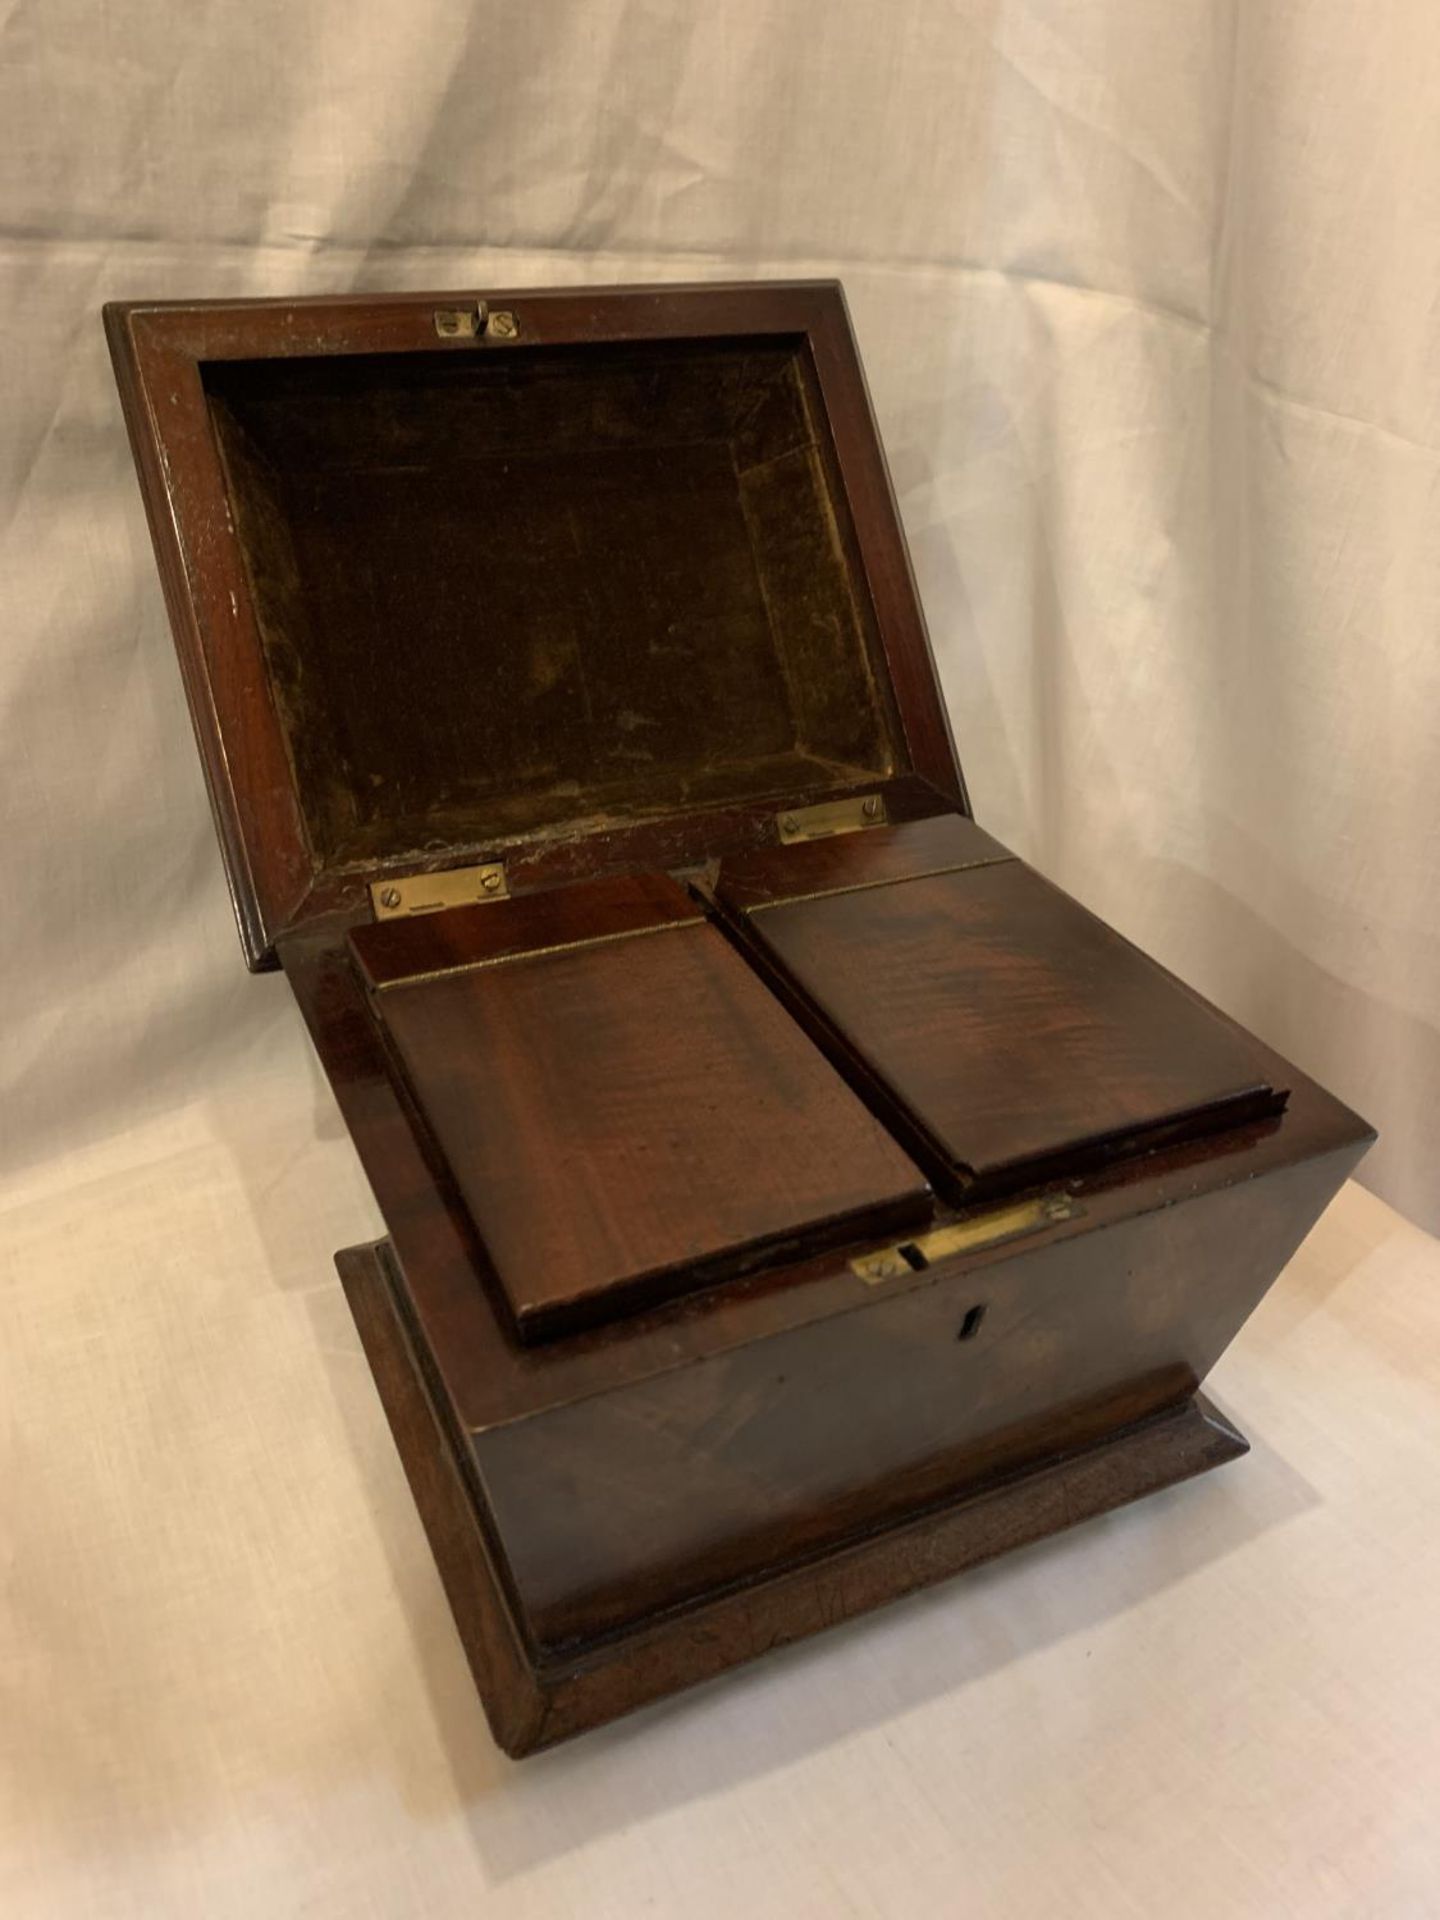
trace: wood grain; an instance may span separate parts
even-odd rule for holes
[[[1079,1485],[1119,1487],[1099,1462],[1141,1422],[1166,1421],[1234,1336],[1370,1137],[1362,1121],[1261,1048],[1268,1078],[1294,1087],[1285,1112],[1120,1159],[1076,1176],[1076,1211],[1026,1238],[970,1251],[876,1288],[861,1283],[840,1249],[817,1252],[548,1341],[522,1346],[511,1314],[489,1281],[460,1193],[426,1156],[357,972],[329,928],[287,938],[283,957],[394,1239],[389,1305],[446,1437],[422,1483],[473,1521],[447,1578],[498,1739],[516,1753],[570,1734],[916,1584],[1065,1524],[1086,1509]],[[511,1620],[495,1672],[474,1619]],[[957,1338],[977,1303],[986,1308],[977,1338]],[[382,1393],[395,1370],[371,1348]],[[1097,1472],[1069,1478],[1080,1447]],[[396,1431],[414,1478],[411,1442]]]
[[[929,1191],[922,1176],[732,949],[673,881],[657,878],[595,885],[355,932],[353,946],[388,974],[372,1003],[424,1122],[441,1149],[523,1338],[540,1339],[816,1246],[875,1234],[928,1217]],[[394,954],[407,935],[420,970],[407,982]],[[428,970],[441,944],[450,970]]]
[[[669,1369],[695,1380],[695,1364],[746,1350],[759,1354],[779,1336],[818,1337],[829,1323],[935,1283],[940,1270],[911,1274],[880,1289],[866,1289],[849,1269],[845,1249],[824,1250],[690,1297],[676,1298],[571,1337],[524,1347],[517,1342],[511,1313],[488,1282],[474,1230],[455,1184],[430,1154],[343,937],[324,925],[286,937],[282,954],[285,970],[386,1223],[411,1313],[457,1423],[478,1432],[661,1378]],[[1186,1351],[1200,1379],[1373,1135],[1360,1118],[1278,1056],[1260,1046],[1267,1077],[1293,1090],[1283,1114],[1179,1141],[1087,1171],[1077,1183],[1083,1210],[1025,1240],[948,1260],[943,1273],[962,1289],[968,1276],[1050,1244],[1082,1243],[1094,1274],[1109,1271],[1107,1244],[1137,1216],[1179,1221],[1202,1211],[1208,1198],[1245,1191],[1254,1209],[1230,1212],[1203,1249],[1161,1243],[1150,1253],[1166,1273],[1184,1267],[1201,1291],[1197,1301],[1173,1303],[1204,1336]],[[1214,1276],[1222,1266],[1228,1281],[1222,1297]],[[1296,1176],[1313,1168],[1315,1180],[1297,1185]]]
[[[1164,1135],[1234,1124],[1283,1105],[1250,1038],[1088,912],[1021,863],[1005,860],[875,884],[875,873],[900,866],[899,853],[887,858],[880,832],[829,843],[828,892],[804,897],[815,876],[796,871],[796,899],[786,901],[774,872],[780,856],[760,855],[720,874],[719,897],[742,907],[751,938],[823,1023],[833,1051],[868,1077],[897,1128],[976,1194],[1074,1172],[1102,1157],[1143,1150]],[[897,833],[912,855],[943,838],[929,822]],[[963,842],[978,830],[956,821],[949,837]],[[751,877],[751,864],[765,869],[762,886]]]
[[[1014,1476],[914,1506],[881,1529],[858,1533],[797,1564],[776,1564],[760,1579],[718,1591],[684,1610],[634,1617],[627,1631],[547,1657],[531,1648],[491,1544],[493,1521],[465,1457],[432,1399],[407,1329],[389,1249],[384,1243],[340,1252],[337,1265],[493,1734],[501,1749],[518,1758],[576,1736],[663,1697],[1034,1541],[1231,1461],[1248,1451],[1248,1442],[1202,1395],[1187,1396],[1137,1422],[1122,1422]]]

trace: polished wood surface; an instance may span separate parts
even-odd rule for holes
[[[497,1745],[514,1757],[523,1757],[915,1591],[1244,1455],[1249,1444],[1202,1395],[1186,1396],[1137,1422],[1120,1424],[1017,1475],[902,1514],[892,1525],[839,1540],[819,1557],[772,1566],[761,1579],[725,1589],[677,1614],[634,1615],[625,1633],[550,1656],[533,1648],[493,1546],[493,1519],[430,1389],[407,1328],[389,1248],[383,1243],[337,1254],[337,1266]]]
[[[858,1240],[928,1218],[929,1192],[923,1177],[679,886],[655,877],[590,886],[356,931],[351,944],[391,970],[373,996],[374,1013],[400,1062],[422,1122],[438,1143],[524,1339],[538,1339],[831,1242]],[[408,938],[416,972],[397,974],[396,949]],[[433,970],[439,947],[447,970]]]
[[[850,1271],[848,1249],[828,1249],[558,1340],[520,1345],[510,1313],[490,1286],[464,1201],[427,1146],[341,930],[318,924],[287,936],[282,946],[283,965],[384,1218],[412,1317],[421,1331],[444,1398],[459,1426],[479,1434],[677,1374],[677,1397],[696,1367],[793,1336],[803,1344],[859,1308],[857,1364],[873,1314],[889,1303],[944,1282],[960,1290],[975,1273],[1064,1245],[1088,1272],[1110,1272],[1106,1241],[1138,1215],[1166,1224],[1166,1239],[1133,1257],[1175,1274],[1174,1307],[1184,1326],[1172,1343],[1201,1380],[1329,1196],[1374,1136],[1358,1116],[1270,1050],[1259,1049],[1269,1079],[1292,1089],[1283,1114],[1183,1140],[1084,1171],[1075,1190],[1081,1210],[1017,1242],[960,1254],[938,1267],[868,1288]],[[1221,1209],[1202,1246],[1195,1237],[1214,1200]],[[874,1382],[877,1398],[894,1402],[893,1378]],[[1210,1274],[1194,1301],[1184,1293],[1196,1273]],[[1100,1349],[1113,1350],[1113,1337],[1101,1334]]]
[[[1244,1319],[1343,1170],[1336,1160],[1184,1205],[1128,1215],[1101,1232],[1087,1194],[1069,1237],[1027,1236],[912,1277],[920,1284],[852,1282],[848,1312],[666,1372],[554,1410],[530,1427],[509,1423],[475,1434],[470,1444],[532,1639],[551,1650],[586,1644],[657,1612],[699,1604],[719,1587],[750,1580],[1007,1475],[1021,1474],[1184,1400]]]
[[[1364,1147],[1369,1132],[1340,1104],[1268,1055],[1268,1074],[1294,1087],[1286,1112],[1077,1174],[1070,1216],[873,1286],[856,1277],[845,1247],[777,1261],[745,1277],[536,1344],[519,1343],[512,1316],[491,1288],[461,1196],[430,1164],[352,966],[319,929],[286,943],[285,958],[395,1243],[394,1287],[451,1439],[456,1466],[485,1490],[486,1523],[503,1546],[508,1599],[528,1643],[560,1663],[591,1658],[610,1634],[643,1631],[676,1608],[681,1622],[718,1592],[738,1590],[1007,1476],[1023,1475],[1177,1403],[1208,1373]],[[1040,1492],[1019,1507],[1042,1532],[1058,1520]],[[701,1676],[677,1649],[669,1685]],[[984,1307],[977,1333],[960,1338],[976,1306]]]
[[[966,820],[941,831],[937,822],[829,842],[825,875],[797,870],[791,899],[784,898],[780,855],[758,855],[721,870],[717,897],[742,909],[749,935],[823,1024],[834,1052],[857,1063],[903,1135],[913,1132],[972,1192],[995,1191],[1142,1149],[1160,1136],[1232,1125],[1282,1105],[1252,1040],[1101,922],[1018,860],[946,865],[938,858],[947,844],[958,855],[977,830]],[[876,879],[908,866],[913,878]]]

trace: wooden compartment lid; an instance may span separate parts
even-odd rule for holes
[[[916,1225],[931,1216],[927,1181],[684,889],[663,874],[594,880],[505,902],[357,927],[348,936],[376,1018],[467,1211],[521,1340],[542,1340],[751,1271],[766,1263]]]
[[[357,902],[375,877],[605,836],[609,866],[626,864],[626,835],[666,822],[671,867],[755,841],[754,817],[916,775],[958,800],[959,777],[842,296],[833,283],[113,307],[106,317],[248,959],[265,965],[277,933],[320,911]]]
[[[963,1200],[1071,1174],[1170,1141],[1278,1114],[1287,1096],[1274,1086],[1260,1045],[1135,947],[963,818],[942,816],[774,854],[762,850],[721,864],[716,891],[836,1056],[853,1065],[899,1136],[951,1197]]]

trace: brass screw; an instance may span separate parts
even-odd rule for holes
[[[492,337],[510,339],[518,335],[519,325],[516,315],[509,310],[499,310],[491,313],[487,325],[487,330]]]
[[[779,824],[782,832],[789,834],[795,833],[798,829],[798,821],[793,815],[781,816]]]
[[[495,871],[487,871],[480,876],[480,885],[483,892],[494,893],[500,889],[502,882],[502,877],[500,873]]]
[[[872,796],[865,799],[862,806],[862,816],[868,819],[873,819],[878,815],[880,808],[878,796]]]
[[[402,896],[400,890],[392,885],[382,889],[380,896],[380,903],[389,910],[400,906]]]

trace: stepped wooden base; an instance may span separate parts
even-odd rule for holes
[[[486,1532],[488,1522],[436,1413],[396,1300],[385,1242],[342,1251],[336,1262],[495,1737],[504,1751],[517,1757],[561,1741],[771,1650],[1242,1455],[1249,1444],[1199,1393],[1072,1454],[1057,1457],[948,1505],[931,1505],[900,1522],[679,1610],[636,1620],[632,1628],[557,1656],[529,1647]]]

